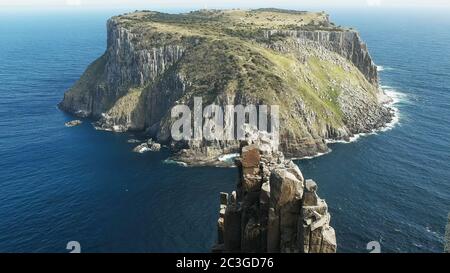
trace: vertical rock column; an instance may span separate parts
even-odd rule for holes
[[[317,184],[311,180],[304,181],[303,175],[297,166],[290,160],[285,160],[283,154],[270,146],[270,142],[257,139],[243,146],[241,150],[241,156],[236,161],[239,172],[237,190],[232,193],[229,199],[227,193],[221,193],[221,200],[218,224],[218,239],[217,244],[212,250],[216,252],[262,252],[303,253],[336,253],[336,242],[334,229],[329,226],[330,218],[326,202],[317,196]]]
[[[302,221],[299,225],[300,240],[304,241],[299,243],[303,246],[303,252],[308,253],[325,253],[336,252],[336,242],[334,229],[329,225],[330,221],[330,216],[326,202],[318,197],[316,192],[317,190],[317,184],[312,180],[306,180],[304,196],[302,206]]]
[[[270,179],[270,197],[269,220],[269,228],[268,232],[271,238],[269,252],[283,252],[287,253],[292,252],[300,252],[300,246],[298,245],[297,230],[301,209],[301,203],[303,192],[303,182],[300,174],[296,176],[296,169],[289,169],[284,166],[279,166],[271,172]]]
[[[264,249],[262,237],[263,229],[262,231],[260,220],[260,199],[262,183],[262,175],[260,167],[261,156],[258,147],[255,145],[249,145],[242,148],[241,155],[241,159],[239,163],[242,173],[238,187],[238,199],[241,205],[242,210],[241,227],[241,251],[246,252],[262,252]]]

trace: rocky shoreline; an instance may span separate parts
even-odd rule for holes
[[[367,136],[391,129],[397,124],[399,119],[398,112],[394,106],[395,101],[381,90],[382,94],[379,98],[380,103],[386,106],[389,110],[390,115],[386,115],[385,121],[379,126],[370,130],[352,135],[345,138],[323,139],[327,149],[323,151],[319,151],[314,154],[301,157],[287,157],[291,160],[295,160],[310,159],[322,156],[332,152],[332,150],[328,148],[328,144],[339,143],[349,144],[356,141],[361,137]],[[188,167],[214,166],[217,167],[236,167],[234,160],[224,161],[220,160],[221,157],[229,155],[235,155],[236,158],[239,154],[239,149],[228,150],[228,152],[223,154],[221,150],[215,153],[211,156],[205,156],[205,152],[199,155],[190,149],[183,152],[178,149],[178,153],[170,157],[169,160],[180,163],[181,166]]]

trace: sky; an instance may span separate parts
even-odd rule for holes
[[[256,0],[247,1],[241,0],[224,0],[220,1],[206,0],[108,0],[0,0],[0,9],[13,8],[37,8],[41,9],[52,8],[75,8],[79,9],[88,8],[119,8],[142,9],[147,9],[200,8],[243,8],[264,7],[297,8],[301,9],[320,8],[350,8],[427,8],[450,8],[450,0],[338,0]]]

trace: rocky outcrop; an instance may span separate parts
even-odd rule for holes
[[[237,160],[239,171],[237,190],[230,194],[220,193],[220,202],[217,245],[213,247],[213,252],[272,252],[295,253],[335,253],[337,247],[334,229],[330,225],[330,216],[326,202],[317,196],[317,184],[311,180],[305,180],[299,168],[290,160],[286,160],[271,142],[270,138],[264,137],[243,144],[240,156]]]
[[[161,147],[161,144],[155,142],[151,139],[148,140],[148,141],[137,146],[133,149],[133,152],[142,153],[144,153],[150,151],[155,152],[160,151]]]
[[[82,121],[80,120],[71,120],[73,121],[66,122],[65,125],[67,127],[72,127],[77,126],[82,124]]]

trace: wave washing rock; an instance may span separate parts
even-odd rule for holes
[[[161,147],[161,144],[155,142],[151,139],[150,139],[145,143],[143,143],[137,146],[133,149],[133,152],[142,153],[144,153],[150,151],[155,152],[160,151]]]
[[[220,193],[220,204],[218,224],[218,242],[213,248],[213,252],[272,252],[295,253],[335,253],[337,247],[334,229],[330,225],[330,216],[326,202],[317,196],[317,184],[311,180],[305,180],[299,168],[290,160],[285,159],[282,152],[277,151],[270,141],[262,140],[244,142],[240,156],[237,160],[239,171],[239,178],[236,191],[230,194]]]
[[[444,252],[446,253],[450,253],[450,212],[448,215],[448,222],[446,226],[445,238],[443,239],[445,240],[444,245]]]
[[[186,104],[193,110],[193,97],[202,97],[204,106],[214,103],[220,105],[280,105],[280,148],[286,156],[299,158],[329,151],[325,140],[347,140],[355,134],[369,132],[382,127],[392,120],[393,112],[380,99],[384,92],[379,89],[377,71],[366,46],[354,30],[334,26],[325,13],[319,13],[271,9],[253,10],[203,10],[180,14],[168,14],[150,11],[137,12],[113,17],[108,22],[107,49],[103,55],[90,65],[75,85],[66,92],[59,108],[79,116],[96,118],[96,128],[120,132],[129,131],[146,131],[150,137],[171,147],[175,159],[192,164],[207,164],[216,160],[220,155],[239,152],[239,141],[173,141],[170,132],[172,121],[170,111],[175,104]]]
[[[80,120],[71,120],[73,121],[66,122],[65,125],[67,127],[72,127],[77,126],[82,124],[82,121]]]

